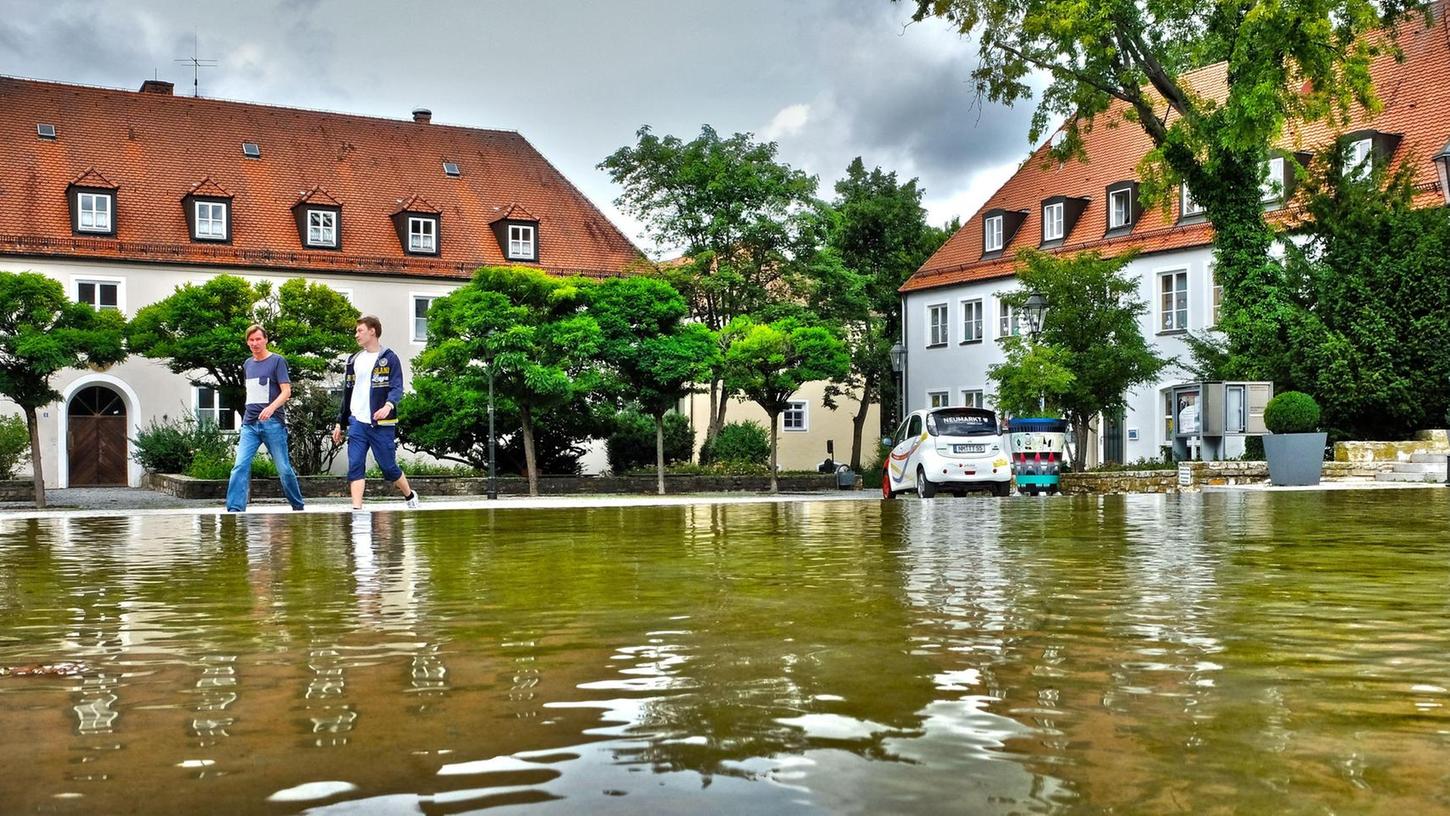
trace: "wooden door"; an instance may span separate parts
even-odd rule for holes
[[[76,393],[68,407],[68,442],[69,486],[123,486],[128,484],[128,467],[127,420],[124,402],[117,393],[103,386],[93,386]]]

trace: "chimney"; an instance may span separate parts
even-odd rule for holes
[[[142,93],[148,93],[164,95],[173,95],[174,85],[170,82],[155,79],[144,81],[139,90]]]
[[[417,108],[412,111],[413,121],[419,124],[429,124],[431,121],[431,110],[424,108]]]

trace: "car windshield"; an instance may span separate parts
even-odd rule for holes
[[[988,412],[961,411],[957,412],[936,412],[928,415],[927,426],[932,435],[959,436],[981,435],[986,434],[994,435],[998,433],[995,418]]]

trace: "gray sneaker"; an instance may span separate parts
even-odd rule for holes
[[[412,495],[405,499],[405,506],[409,509],[418,509],[420,505],[420,497],[415,489],[411,494]]]

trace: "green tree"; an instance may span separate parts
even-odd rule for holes
[[[1154,146],[1140,165],[1143,199],[1167,203],[1166,191],[1185,181],[1215,228],[1215,276],[1225,290],[1219,327],[1228,337],[1229,366],[1242,376],[1273,377],[1284,371],[1294,308],[1285,293],[1281,267],[1269,257],[1275,234],[1266,223],[1259,192],[1265,158],[1289,119],[1341,119],[1355,106],[1378,108],[1368,68],[1375,56],[1396,50],[1393,39],[1378,33],[1427,9],[1427,0],[1258,0],[1137,3],[1118,0],[1088,5],[1069,0],[914,0],[915,18],[942,17],[979,44],[980,60],[972,75],[979,93],[1007,104],[1033,96],[1032,77],[1045,72],[1049,80],[1033,116],[1030,137],[1035,143],[1056,117],[1067,117],[1064,139],[1052,151],[1056,160],[1082,155],[1082,134],[1097,124],[1114,127],[1123,119],[1143,129]],[[1210,93],[1192,83],[1188,71],[1222,61],[1224,93]],[[1219,75],[1198,77],[1206,87]]]
[[[637,145],[620,148],[599,164],[624,191],[615,204],[644,223],[646,234],[660,244],[680,248],[685,255],[681,263],[664,270],[689,303],[693,318],[719,333],[734,317],[759,313],[774,302],[794,300],[794,282],[822,242],[826,222],[817,211],[817,179],[776,160],[776,144],[755,142],[751,134],[739,133],[723,139],[707,124],[696,138],[686,143],[676,136],[657,137],[647,126],[639,129]],[[711,439],[723,422],[728,402],[721,390],[721,378],[718,372],[710,380],[711,418],[706,437]]]
[[[1071,374],[1071,381],[1061,383],[1054,401],[1073,428],[1076,440],[1087,440],[1091,425],[1099,415],[1125,407],[1127,392],[1153,381],[1173,360],[1158,355],[1143,337],[1139,324],[1148,307],[1138,296],[1138,283],[1122,272],[1133,257],[1132,252],[1108,260],[1092,251],[1066,258],[1028,249],[1020,254],[1019,289],[998,295],[1020,313],[1031,293],[1042,294],[1048,304],[1035,344],[1052,354],[1045,358],[1025,357],[1022,362],[1050,363]],[[1013,346],[1023,342],[1023,338],[1009,338],[1009,363]],[[1080,467],[1086,460],[1077,454],[1072,459]],[[1008,372],[1000,367],[993,379]]]
[[[301,278],[289,280],[275,290],[269,281],[250,282],[235,276],[221,275],[203,284],[186,284],[166,298],[140,309],[129,325],[130,350],[148,358],[163,360],[171,371],[187,377],[193,385],[215,387],[231,406],[243,405],[245,390],[243,365],[248,356],[243,341],[246,326],[256,323],[266,327],[271,348],[286,357],[293,380],[319,379],[327,370],[339,370],[343,356],[355,348],[354,329],[358,312],[343,295],[322,284],[310,284]]]
[[[606,280],[591,289],[589,312],[598,324],[602,343],[602,355],[621,389],[655,422],[657,486],[659,495],[665,493],[664,417],[695,389],[693,384],[708,378],[717,364],[718,348],[716,333],[700,323],[684,323],[689,311],[682,295],[664,280],[641,276]]]
[[[1064,410],[1064,399],[1071,391],[1076,383],[1076,377],[1069,368],[1069,356],[1065,350],[1035,342],[1014,335],[1003,340],[1004,361],[988,367],[988,377],[995,385],[993,401],[997,409],[1010,416],[1019,417],[1062,414]]]
[[[771,491],[778,492],[777,470],[778,460],[778,417],[789,405],[790,398],[805,382],[842,379],[849,375],[850,360],[844,344],[825,328],[803,325],[792,319],[760,324],[748,317],[738,317],[724,329],[730,336],[722,366],[727,393],[742,395],[758,404],[770,418],[770,457]]]
[[[596,320],[584,311],[591,283],[579,278],[560,279],[526,267],[480,267],[469,284],[433,302],[430,308],[428,341],[415,366],[414,393],[406,397],[400,411],[400,423],[425,420],[409,432],[410,440],[428,450],[447,450],[475,465],[482,447],[487,445],[487,395],[492,374],[495,392],[517,411],[531,496],[537,496],[539,468],[534,434],[538,418],[556,410],[586,411],[585,401],[599,388],[600,374],[596,363],[603,344]]]
[[[895,399],[895,385],[890,366],[889,350],[901,332],[899,287],[953,233],[930,228],[921,205],[922,191],[915,179],[900,183],[895,173],[874,168],[868,172],[859,156],[849,164],[845,177],[836,183],[829,246],[840,265],[821,262],[812,265],[810,304],[822,317],[840,323],[851,360],[851,373],[844,387],[861,396],[854,418],[850,466],[859,472],[865,422],[871,404],[881,405],[883,421]]]
[[[62,398],[51,384],[52,377],[65,369],[112,364],[126,359],[124,318],[114,310],[99,310],[70,300],[59,282],[38,273],[0,272],[0,394],[15,402],[22,410],[29,434],[36,507],[46,508],[46,499],[37,410]]]

